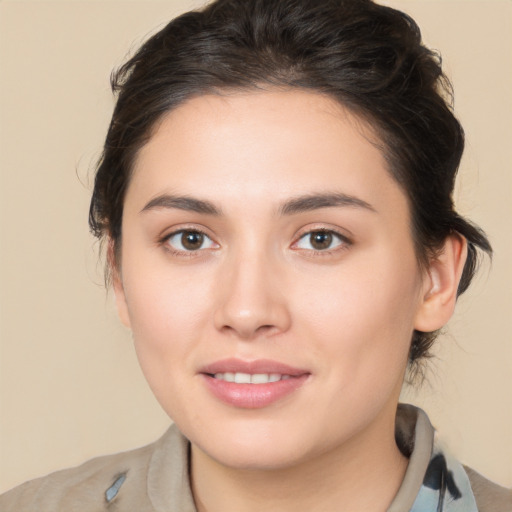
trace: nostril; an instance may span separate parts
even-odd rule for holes
[[[276,327],[272,325],[262,325],[256,329],[256,332],[266,332],[270,331],[274,329],[276,329]]]
[[[237,337],[241,339],[252,339],[256,336],[268,336],[288,330],[291,321],[290,312],[286,303],[280,292],[276,292],[275,288],[267,282],[265,286],[255,286],[253,280],[239,278],[236,283],[223,289],[223,293],[219,293],[217,305],[214,315],[214,322],[216,329],[227,335]]]
[[[267,336],[271,335],[275,330],[276,334],[279,330],[277,326],[270,324],[266,324],[258,326],[250,325],[246,324],[242,325],[239,323],[232,325],[224,325],[221,329],[225,334],[243,339],[251,340],[259,336]]]

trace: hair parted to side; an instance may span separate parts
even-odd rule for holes
[[[452,87],[442,70],[440,57],[422,44],[420,30],[414,21],[405,13],[364,0],[217,0],[200,10],[181,15],[148,40],[129,61],[113,74],[111,81],[117,101],[97,170],[89,217],[90,229],[97,238],[109,240],[114,256],[121,247],[123,203],[137,153],[149,138],[153,129],[162,116],[194,96],[229,91],[277,88],[299,88],[328,95],[366,121],[378,136],[391,174],[407,195],[411,209],[412,229],[418,260],[423,266],[434,256],[449,235],[457,232],[468,240],[468,255],[458,292],[463,293],[470,284],[478,263],[478,249],[491,254],[491,246],[482,230],[456,214],[452,198],[456,175],[464,147],[464,133],[452,110]],[[418,361],[428,355],[437,333],[414,332],[409,358],[412,368],[419,368]]]

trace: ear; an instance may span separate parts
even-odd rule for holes
[[[114,291],[117,310],[119,318],[124,325],[129,328],[131,327],[128,309],[122,279],[120,264],[116,256],[115,245],[112,239],[110,237],[108,241],[107,258],[107,263],[111,273],[112,285]]]
[[[452,316],[457,298],[457,290],[467,256],[467,240],[456,232],[445,239],[442,250],[430,262],[424,278],[424,284],[422,301],[416,315],[414,328],[419,331],[432,332],[444,326]]]

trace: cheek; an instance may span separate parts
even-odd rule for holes
[[[189,359],[203,332],[209,316],[209,289],[204,278],[199,276],[191,277],[189,272],[182,270],[175,272],[164,271],[160,265],[131,265],[127,264],[125,268],[135,269],[132,274],[128,273],[124,275],[125,296],[137,355],[143,371],[152,388],[164,385],[164,381],[189,366]]]
[[[401,367],[406,363],[421,287],[421,281],[414,254],[401,258],[390,251],[357,260],[356,264],[343,266],[325,276],[318,275],[304,282],[302,291],[296,294],[304,297],[304,301],[296,308],[301,310],[299,316],[306,330],[319,341],[319,351],[329,353],[345,366],[347,374],[353,375],[367,367],[371,379],[371,371],[377,368],[397,372],[397,365]]]
[[[316,413],[329,425],[329,435],[336,439],[336,424],[344,420],[347,409],[362,423],[378,413],[384,403],[391,403],[398,398],[406,368],[420,283],[414,258],[410,262],[382,258],[360,266],[352,266],[346,273],[341,271],[327,279],[315,279],[316,283],[305,283],[303,291],[309,290],[303,303],[298,329],[306,340],[316,340],[310,346],[324,384],[324,389],[330,392],[326,394],[324,407]]]
[[[126,293],[136,354],[143,373],[156,399],[171,418],[180,418],[191,414],[183,400],[191,391],[190,375],[194,373],[194,356],[203,330],[207,306],[204,291],[197,286],[192,286],[184,280],[158,277],[144,276],[139,275],[132,283],[128,280]],[[188,388],[182,388],[187,381]]]

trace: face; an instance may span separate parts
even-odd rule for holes
[[[258,468],[286,467],[350,445],[392,428],[412,334],[422,310],[426,283],[415,256],[407,198],[388,172],[383,156],[371,141],[376,138],[365,124],[328,98],[307,91],[243,93],[194,98],[167,115],[139,153],[125,200],[120,267],[114,284],[121,318],[132,329],[137,354],[146,378],[161,405],[200,452],[231,467]]]

